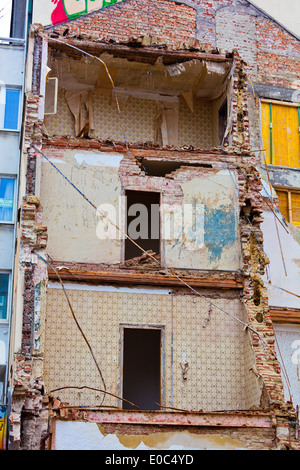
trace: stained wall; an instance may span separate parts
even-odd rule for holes
[[[238,216],[238,199],[234,171],[227,171],[226,164],[214,169],[198,167],[182,167],[167,178],[145,175],[136,162],[132,162],[134,171],[127,170],[130,160],[127,155],[116,152],[106,153],[56,148],[45,148],[45,154],[50,161],[45,160],[41,162],[40,193],[43,209],[43,222],[48,228],[48,252],[52,259],[80,263],[122,263],[124,259],[124,236],[126,207],[125,190],[148,191],[155,191],[161,194],[160,214],[161,233],[160,238],[162,265],[177,268],[210,270],[239,271],[242,263]],[[80,193],[71,186],[70,182],[74,184],[98,210],[86,201]],[[108,223],[104,223],[103,213],[108,214]],[[59,169],[69,182],[59,174]],[[57,168],[53,168],[50,162],[54,163]],[[140,238],[135,238],[138,244]]]
[[[213,410],[246,409],[259,403],[260,391],[256,377],[249,367],[251,361],[245,359],[251,352],[249,337],[242,324],[227,315],[213,305],[210,311],[208,301],[193,295],[180,295],[165,289],[137,288],[125,288],[71,284],[66,284],[66,288],[77,319],[93,350],[106,384],[107,391],[122,397],[122,347],[120,326],[124,325],[140,327],[161,327],[163,331],[163,344],[161,352],[162,369],[161,400],[163,405],[191,410]],[[46,391],[66,386],[87,386],[103,389],[103,384],[88,348],[72,316],[62,290],[57,283],[48,284],[47,298],[44,367]],[[102,393],[95,391],[70,389],[57,392],[63,402],[65,396],[71,405],[95,406],[102,401]],[[214,299],[216,305],[230,312],[240,320],[245,321],[245,314],[241,302],[236,298]],[[104,404],[114,406],[122,404],[117,398],[106,396]],[[183,367],[186,363],[186,374],[183,374]]]

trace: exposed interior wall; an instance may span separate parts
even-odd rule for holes
[[[145,175],[138,166],[137,161],[133,167],[139,176],[127,173],[130,160],[124,154],[69,150],[62,150],[46,148],[45,153],[72,183],[76,185],[101,212],[108,210],[109,218],[124,230],[125,211],[124,190],[155,191],[161,194],[161,245],[162,265],[179,268],[236,271],[241,269],[242,262],[238,223],[238,198],[233,173],[225,169],[224,164],[217,169],[184,166],[172,173],[172,177],[165,178]],[[43,219],[48,228],[48,253],[54,259],[63,261],[87,263],[122,263],[124,259],[124,236],[118,232],[112,224],[108,224],[112,230],[104,238],[99,229],[102,225],[102,218],[47,161],[42,161],[40,193],[44,212]]]
[[[250,409],[255,406],[259,403],[261,403],[261,394],[263,385],[261,378],[257,375],[257,371],[254,365],[255,363],[255,354],[252,345],[252,341],[250,335],[249,335],[248,339],[245,339],[244,348],[245,375],[245,405],[246,409]]]
[[[189,410],[213,410],[244,409],[248,406],[258,405],[260,393],[257,381],[252,379],[253,371],[248,369],[249,361],[245,362],[244,355],[245,348],[249,348],[249,337],[240,323],[212,307],[204,300],[192,295],[172,295],[169,290],[110,287],[67,284],[66,288],[78,321],[90,343],[102,371],[108,392],[122,397],[122,347],[120,326],[125,325],[139,327],[162,327],[164,331],[164,339],[161,353],[162,357],[161,382],[161,404]],[[103,389],[100,377],[87,347],[72,317],[62,291],[56,283],[48,285],[47,300],[44,376],[47,392],[57,388],[69,386],[87,386]],[[69,389],[51,393],[72,405],[94,406],[102,401],[102,393],[97,391]],[[239,319],[245,320],[245,314],[241,302],[237,299],[229,297],[213,301],[219,306],[228,310]],[[121,406],[121,400],[106,395],[104,404],[114,406]]]
[[[120,262],[121,251],[119,238],[102,240],[97,237],[97,225],[100,220],[95,210],[69,185],[47,161],[42,161],[42,167],[40,192],[44,210],[44,221],[48,228],[49,237],[48,252],[52,258],[64,260],[78,260],[82,262],[115,263]],[[121,185],[118,174],[119,167],[122,155],[115,152],[109,153],[78,151],[56,151],[46,153],[50,158],[53,154],[53,161],[74,184],[78,186],[97,207],[104,203],[108,207],[119,208],[121,192]],[[52,191],[55,184],[56,191]]]
[[[247,430],[248,434],[242,428],[236,429],[218,429],[217,431],[207,432],[207,430],[187,429],[183,432],[176,429],[169,430],[165,427],[164,429],[152,429],[149,433],[149,426],[136,429],[132,426],[129,434],[126,429],[107,430],[102,426],[95,423],[67,421],[57,419],[53,424],[55,427],[55,439],[52,446],[53,450],[119,450],[123,451],[133,449],[138,451],[143,450],[157,450],[186,451],[183,462],[187,464],[192,463],[192,456],[188,455],[188,450],[245,450],[272,449],[274,446],[274,431],[270,430],[258,429]],[[165,462],[169,462],[168,457]],[[174,455],[170,455],[170,460],[173,456]]]
[[[231,90],[232,85],[230,76],[231,62],[224,57],[219,61],[195,59],[185,60],[174,59],[170,64],[162,58],[146,58],[141,61],[137,55],[127,59],[104,52],[93,57],[74,57],[50,47],[49,52],[46,94],[46,113],[48,113],[48,102],[53,110],[45,116],[45,131],[49,136],[62,135],[79,136],[117,141],[138,142],[153,142],[162,146],[210,148],[220,145],[218,118],[219,107]],[[57,93],[51,93],[55,82],[58,88],[57,97],[57,109],[53,108],[53,97]],[[112,91],[112,82],[115,87]]]
[[[159,143],[158,134],[158,118],[160,106],[158,102],[147,99],[141,99],[130,96],[122,103],[122,98],[120,98],[122,114],[120,118],[118,113],[114,97],[110,95],[105,95],[98,93],[92,93],[92,101],[94,117],[94,129],[88,133],[91,138],[100,138],[104,140],[121,141],[125,140],[122,128],[126,129],[126,141],[131,142],[148,142]],[[178,102],[178,147],[189,146],[196,148],[208,149],[219,145],[218,130],[218,108],[213,101],[200,100],[194,102],[193,113],[182,97]],[[59,88],[58,99],[58,108],[56,114],[45,116],[46,131],[49,136],[58,135],[64,135],[75,136],[75,121],[65,98],[65,90]]]
[[[185,232],[188,238],[189,233],[197,233],[189,240],[185,240],[180,233],[170,240],[165,240],[165,254],[166,264],[177,268],[196,269],[218,269],[222,266],[223,270],[239,270],[242,263],[238,223],[238,203],[237,192],[233,181],[233,177],[227,169],[216,172],[208,171],[201,175],[196,171],[191,170],[188,178],[189,171],[187,169],[185,174],[179,172],[178,179],[183,195],[182,200],[183,207],[197,205],[202,217],[198,216],[196,223],[196,229],[185,220]]]

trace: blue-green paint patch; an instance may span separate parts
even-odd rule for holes
[[[223,207],[219,209],[212,209],[205,206],[204,227],[204,241],[205,245],[209,251],[210,260],[215,261],[220,259],[222,254],[222,250],[226,247],[234,245],[236,241],[236,213],[234,207]]]

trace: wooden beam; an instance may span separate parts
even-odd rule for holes
[[[271,318],[274,323],[281,323],[296,324],[300,324],[300,309],[289,308],[281,307],[276,307],[270,306],[270,312]]]
[[[81,50],[98,56],[104,52],[123,58],[130,57],[136,60],[149,61],[155,63],[157,57],[161,57],[164,64],[170,64],[178,62],[182,62],[195,59],[207,61],[206,60],[217,62],[226,62],[230,63],[234,60],[226,54],[211,53],[189,50],[169,50],[163,46],[149,46],[137,45],[133,47],[131,46],[117,44],[99,43],[87,39],[81,40],[61,38],[57,38],[58,42],[53,38],[49,37],[48,42],[49,46],[56,49],[62,49],[71,52],[71,47],[67,46],[74,46]],[[72,55],[80,55],[81,54],[79,50],[73,49]]]
[[[180,412],[158,411],[147,411],[103,410],[86,410],[87,421],[97,423],[125,424],[156,425],[166,426],[170,425],[174,426],[178,425],[183,426],[209,427],[236,428],[272,428],[272,417],[271,413],[262,413],[258,412],[252,413],[243,412],[239,413],[224,412],[220,413],[214,412],[209,413],[185,411]]]
[[[103,283],[104,282],[108,282],[126,284],[164,286],[171,286],[175,287],[181,286],[185,285],[175,277],[171,275],[156,274],[136,272],[123,272],[93,271],[89,271],[66,269],[59,270],[59,275],[63,281]],[[182,276],[182,279],[193,288],[206,288],[229,289],[243,289],[244,286],[243,279],[233,277],[229,278],[200,277]],[[48,274],[49,280],[56,281],[58,280],[57,276],[52,269],[49,268]]]

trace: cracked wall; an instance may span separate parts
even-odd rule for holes
[[[159,146],[130,146],[130,158],[125,158],[126,147],[124,143],[105,142],[95,139],[47,136],[40,117],[43,106],[42,87],[45,71],[36,67],[33,74],[33,96],[28,96],[25,147],[28,154],[27,193],[40,193],[44,209],[43,222],[48,225],[49,235],[47,250],[66,275],[73,276],[72,264],[78,268],[81,285],[74,289],[69,286],[70,295],[78,313],[83,316],[92,342],[97,340],[95,332],[104,318],[108,319],[103,328],[103,338],[111,341],[110,354],[103,357],[103,349],[97,352],[109,381],[110,389],[120,394],[119,327],[121,322],[131,324],[139,317],[142,323],[166,326],[165,374],[169,376],[163,391],[165,402],[199,408],[199,394],[194,391],[205,376],[210,386],[200,399],[207,409],[233,408],[237,410],[254,406],[262,410],[282,413],[285,428],[277,426],[276,442],[289,446],[288,416],[293,417],[283,395],[283,387],[278,360],[274,355],[274,333],[269,311],[267,294],[260,281],[268,261],[259,247],[263,240],[260,226],[262,217],[259,176],[254,167],[255,157],[249,150],[249,125],[244,63],[235,51],[231,56],[234,62],[232,78],[232,147],[196,155],[191,148],[186,153],[165,148],[163,153]],[[211,237],[200,236],[200,241],[207,250],[204,256],[190,257],[194,279],[208,272],[214,277],[215,285],[203,293],[227,309],[229,304],[240,319],[244,319],[263,338],[264,342],[252,331],[235,322],[236,334],[228,346],[226,342],[233,332],[227,315],[218,320],[214,308],[210,316],[198,297],[195,305],[200,305],[199,313],[193,320],[204,320],[196,325],[204,342],[199,345],[190,320],[195,298],[191,295],[175,295],[177,322],[173,324],[177,334],[173,337],[176,369],[170,377],[171,347],[169,296],[156,294],[130,295],[113,286],[113,295],[101,289],[101,280],[94,289],[84,281],[83,272],[91,268],[109,271],[111,266],[120,274],[125,267],[119,265],[122,260],[122,248],[119,241],[100,247],[94,233],[95,216],[76,200],[69,188],[54,176],[54,169],[50,170],[31,144],[35,144],[66,173],[71,181],[82,188],[92,200],[97,193],[105,194],[114,205],[122,189],[161,190],[167,202],[183,201],[204,203],[204,189],[213,195],[214,201],[220,204],[217,208],[205,208],[208,234],[213,224],[222,228],[221,233],[211,233]],[[16,376],[24,374],[14,402],[15,440],[22,439],[24,447],[39,446],[39,438],[46,435],[47,427],[42,424],[43,412],[43,401],[49,403],[43,389],[45,378],[49,388],[60,386],[67,375],[71,381],[82,380],[94,385],[96,378],[91,376],[90,357],[85,351],[79,337],[76,344],[71,343],[78,333],[74,328],[61,290],[51,285],[39,295],[39,283],[47,279],[47,272],[32,267],[40,261],[32,256],[32,233],[28,233],[26,238],[30,246],[26,268],[28,272],[25,281],[26,299],[24,311],[24,325],[27,329],[26,314],[30,315],[37,329],[35,338],[24,329],[23,347],[28,347],[16,360]],[[182,15],[178,38],[171,37],[168,22],[155,47],[164,39],[177,51],[186,49],[182,42],[195,37],[195,9],[176,4],[174,21],[179,22],[180,14],[188,15],[192,23],[186,23]],[[146,175],[137,158],[146,155],[163,161],[166,155],[172,160],[183,159],[189,168],[181,168],[163,178]],[[88,41],[81,44],[91,48],[94,33],[86,30],[87,26],[105,19],[105,13],[73,21],[70,30],[66,33],[64,24],[49,32],[54,38],[63,32],[76,41],[79,34]],[[236,278],[242,273],[244,285],[239,290],[216,292],[216,287],[227,279],[224,269],[231,271]],[[66,401],[95,404],[95,395],[76,390],[63,396]],[[64,311],[68,327],[64,341],[57,342],[57,332],[61,325],[57,312]],[[173,257],[165,250],[163,258],[183,270],[187,269],[183,258]],[[65,375],[52,375],[49,352],[60,360],[59,374],[65,370]],[[123,156],[115,165],[103,165],[102,154]],[[38,34],[33,57],[38,62],[42,56],[43,42]],[[197,376],[202,366],[201,362],[210,346],[215,346],[203,369],[203,376]],[[160,18],[168,17],[170,3],[161,1]],[[71,352],[74,348],[81,357],[80,367],[83,375],[76,374],[78,367]],[[141,278],[153,268],[145,263],[136,271]],[[110,313],[103,304],[103,299],[110,301],[116,313],[111,320]],[[102,35],[116,36],[112,21]],[[224,198],[223,187],[217,189],[221,173],[228,190]],[[39,430],[32,443],[32,424],[39,423]],[[180,362],[190,364],[183,377]],[[23,418],[26,424],[21,438],[19,426]],[[120,40],[128,38],[128,30],[118,34]],[[122,12],[123,5],[118,5],[113,11],[112,15]],[[126,266],[126,272],[137,269],[134,263]],[[125,8],[131,10],[137,2],[127,2]],[[223,394],[222,384],[230,386],[227,395]],[[113,331],[106,324],[112,320],[116,322]],[[141,32],[140,24],[136,24],[135,37]],[[268,446],[269,436],[264,435],[264,446]],[[154,299],[159,303],[158,308],[153,312]],[[155,14],[159,11],[157,5],[151,5]],[[195,187],[195,182],[201,182],[204,188]],[[170,384],[177,377],[173,392]],[[205,167],[209,161],[214,163],[212,168]],[[89,238],[82,242],[88,228]],[[219,392],[212,397],[211,388]],[[79,410],[72,410],[72,417],[76,415]],[[147,24],[147,30],[153,32],[151,25]],[[210,327],[210,342],[206,335]],[[144,305],[139,309],[137,299]],[[78,229],[74,235],[74,221]],[[220,364],[224,367],[221,371],[216,367]],[[202,46],[197,42],[197,53]],[[187,33],[186,24],[192,25]],[[32,278],[31,270],[38,274]],[[93,303],[99,307],[95,313]],[[184,307],[191,303],[189,311]],[[25,400],[24,393],[31,396]]]

